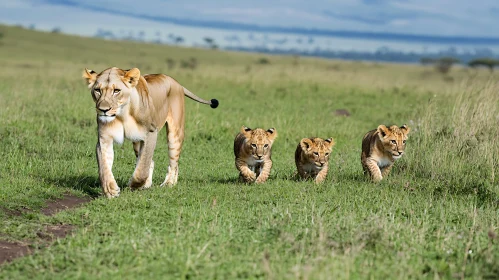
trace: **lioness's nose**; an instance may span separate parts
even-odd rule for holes
[[[102,111],[104,113],[108,112],[111,108],[105,109],[98,108],[98,110]]]

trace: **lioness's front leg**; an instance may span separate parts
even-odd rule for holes
[[[129,187],[133,190],[144,188],[149,188],[152,184],[152,174],[154,166],[152,159],[157,139],[157,129],[156,131],[148,133],[145,140],[140,142],[137,157],[137,161],[135,170],[129,182]]]
[[[113,143],[113,138],[109,136],[99,135],[98,141],[96,147],[96,151],[99,173],[99,177],[104,194],[109,198],[118,197],[120,193],[120,189],[118,186],[112,173],[112,167],[114,158]]]
[[[257,183],[261,183],[265,182],[268,178],[269,177],[272,165],[272,160],[268,159],[264,161],[262,170],[255,182]]]

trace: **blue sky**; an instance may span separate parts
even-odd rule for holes
[[[431,36],[449,36],[499,38],[499,1],[495,0],[338,0],[331,1],[321,0],[255,0],[247,1],[225,0],[152,0],[148,1],[126,0],[1,0],[0,5],[0,23],[28,25],[34,24],[39,28],[49,30],[56,26],[69,33],[93,36],[100,27],[118,32],[126,32],[130,30],[143,30],[150,34],[162,30],[178,31],[189,36],[201,36],[205,34],[215,33],[228,27],[237,28],[231,33],[237,33],[238,26],[251,29],[271,28],[293,28],[364,32],[408,34]],[[201,29],[208,25],[209,30]]]

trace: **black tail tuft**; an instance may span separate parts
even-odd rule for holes
[[[218,107],[219,103],[217,99],[211,99],[211,102],[210,107],[214,109]]]

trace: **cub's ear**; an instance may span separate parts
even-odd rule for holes
[[[94,84],[96,80],[97,73],[95,71],[85,68],[82,74],[82,78],[84,78],[88,84],[88,87],[91,88]]]
[[[330,149],[332,147],[336,144],[333,138],[331,137],[324,140],[324,141],[329,144]]]
[[[406,135],[410,132],[410,128],[405,124],[400,127],[400,128],[405,135]]]
[[[379,125],[377,129],[377,130],[381,137],[385,137],[386,135],[390,133],[389,127],[388,129],[385,125]]]
[[[133,68],[129,70],[126,70],[124,75],[122,79],[125,84],[126,85],[133,88],[134,87],[137,85],[140,78],[140,70],[137,68]]]
[[[300,142],[300,147],[305,151],[310,149],[313,144],[312,140],[308,138],[303,138]]]
[[[252,129],[243,125],[240,130],[240,132],[244,135],[245,135],[246,138],[250,138],[251,137],[251,133]]]
[[[270,140],[273,141],[277,136],[277,132],[275,128],[269,128],[266,132],[267,135]]]

